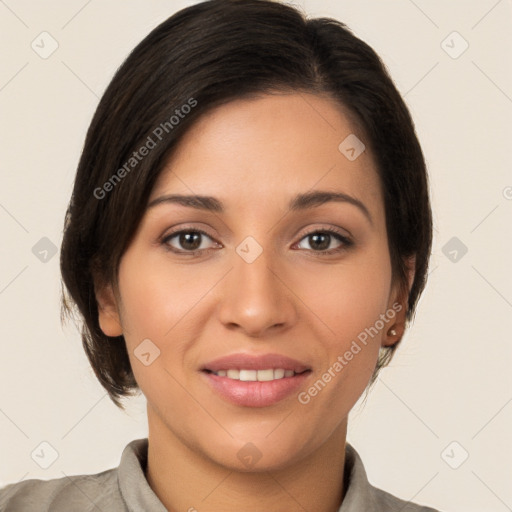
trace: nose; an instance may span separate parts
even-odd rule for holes
[[[271,258],[267,256],[270,251],[264,251],[252,264],[245,261],[235,253],[234,262],[234,267],[228,274],[221,290],[222,296],[220,301],[219,314],[220,320],[227,328],[239,330],[249,337],[263,337],[271,331],[273,335],[277,329],[285,330],[294,324],[297,314],[293,293],[284,275],[277,270],[278,266],[272,264]]]

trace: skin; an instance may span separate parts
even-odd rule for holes
[[[147,400],[149,439],[147,480],[168,510],[229,511],[337,511],[344,495],[343,474],[348,413],[365,389],[374,370],[380,346],[395,344],[405,329],[406,295],[392,278],[382,190],[369,148],[351,162],[337,148],[351,132],[364,141],[364,137],[338,104],[326,96],[292,93],[234,101],[201,117],[188,132],[157,180],[149,201],[167,194],[199,194],[217,197],[225,206],[225,213],[207,212],[176,204],[163,204],[147,209],[134,238],[120,262],[118,291],[107,285],[97,291],[100,326],[108,336],[124,335],[136,379]],[[360,333],[398,302],[402,309],[308,404],[300,404],[296,393],[271,406],[260,408],[243,407],[227,402],[208,386],[200,369],[207,361],[238,352],[251,354],[280,353],[307,363],[313,369],[300,391],[306,391],[348,349]],[[295,195],[315,190],[343,192],[363,201],[371,215],[371,223],[361,210],[347,202],[330,202],[302,211],[287,212],[288,201]],[[171,247],[183,253],[192,250],[177,237],[161,241],[172,232],[187,228],[205,229],[209,236],[200,238],[201,249],[213,249],[191,256],[166,250]],[[320,250],[308,234],[334,227],[355,243],[349,248],[332,236]],[[254,238],[264,251],[249,265],[235,250],[248,235]],[[150,339],[161,353],[149,366],[144,365],[133,353],[143,339]],[[236,455],[250,441],[262,456],[253,467],[245,466]],[[344,250],[330,255],[317,254],[323,248]]]

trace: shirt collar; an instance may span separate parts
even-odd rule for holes
[[[154,512],[168,512],[149,485],[145,475],[147,464],[148,438],[132,440],[124,449],[118,469],[118,483],[121,495],[125,503],[127,509],[131,512],[149,511]],[[355,448],[346,442],[344,477],[346,483],[344,499],[338,512],[365,512],[369,510],[374,510],[376,505],[372,487],[369,483],[363,463]]]
[[[126,507],[129,512],[139,512],[143,511],[160,512],[168,512],[148,483],[145,474],[147,465],[148,443],[148,438],[132,440],[124,449],[118,469],[118,483],[120,492]]]
[[[346,486],[344,498],[341,506],[338,512],[365,512],[369,510],[376,510],[379,508],[374,495],[374,487],[369,483],[365,469],[361,458],[353,446],[346,442],[344,475]]]

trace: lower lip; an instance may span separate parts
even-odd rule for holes
[[[212,373],[203,372],[209,383],[213,388],[217,392],[226,400],[238,406],[251,407],[266,407],[277,403],[289,396],[299,389],[310,374],[309,371],[300,374],[271,381],[241,381],[218,376]]]

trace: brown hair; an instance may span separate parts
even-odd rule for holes
[[[294,7],[269,0],[209,0],[181,10],[155,28],[131,53],[116,73],[100,101],[87,134],[66,216],[60,263],[64,286],[62,292],[62,319],[77,309],[84,349],[98,379],[116,405],[122,408],[121,398],[138,389],[130,364],[123,336],[113,338],[105,335],[99,327],[93,275],[116,286],[118,265],[144,214],[149,196],[163,165],[185,132],[205,112],[233,100],[275,91],[297,91],[329,95],[349,112],[362,128],[376,164],[384,195],[387,231],[394,279],[405,289],[408,285],[406,257],[416,255],[415,276],[408,298],[406,321],[411,321],[420,295],[425,286],[432,241],[432,222],[425,162],[408,109],[376,53],[339,21],[327,18],[309,19]],[[370,385],[374,382],[380,368],[388,364],[399,343],[382,349]],[[142,158],[140,148],[150,145],[149,138],[154,144]]]

